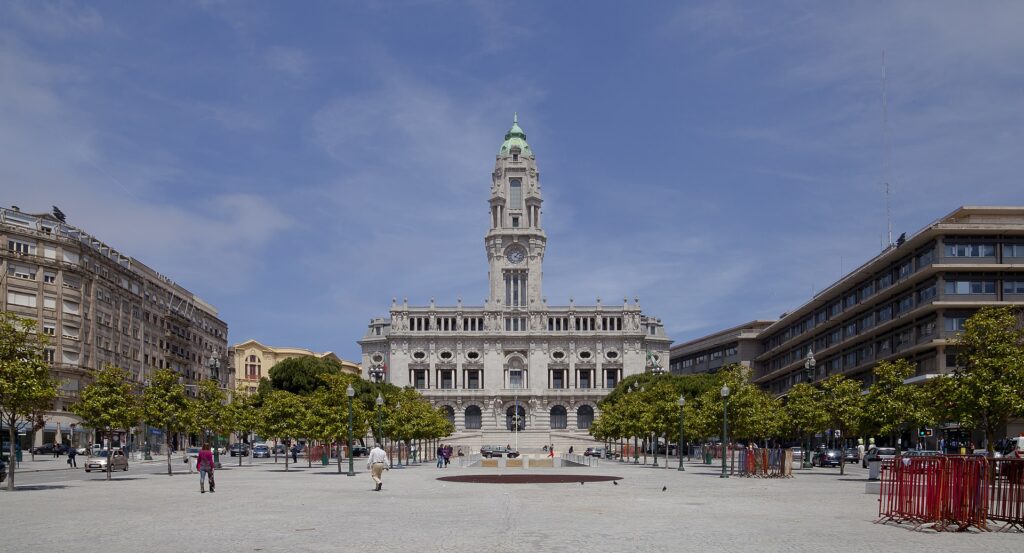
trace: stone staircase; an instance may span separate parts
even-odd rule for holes
[[[517,438],[516,433],[505,431],[481,430],[483,431],[462,431],[440,440],[446,444],[451,444],[456,449],[462,446],[464,453],[478,452],[482,445],[509,445],[517,448],[521,453],[541,453],[545,445],[554,444],[557,454],[567,452],[570,446],[574,447],[574,452],[580,454],[588,447],[604,445],[585,432],[537,430],[519,432]]]

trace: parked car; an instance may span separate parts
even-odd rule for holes
[[[843,454],[841,450],[835,449],[824,449],[817,453],[816,460],[819,467],[835,467],[840,465],[843,460]]]
[[[283,444],[276,444],[273,449],[274,453],[277,454],[282,455],[286,453],[287,451],[287,447]]]
[[[1001,453],[1003,457],[1020,459],[1024,459],[1024,436],[1019,436],[1006,440],[1006,444],[1002,450]]]
[[[859,451],[855,448],[847,448],[844,452],[843,461],[846,463],[856,463],[860,462]]]
[[[230,456],[233,457],[240,456],[244,457],[249,455],[250,453],[248,444],[242,443],[236,443],[231,446],[230,451]]]
[[[37,455],[51,455],[57,452],[62,452],[61,446],[59,444],[49,443],[45,443],[40,446],[33,447],[29,450],[30,454]]]
[[[357,445],[352,445],[352,453],[353,457],[361,457],[369,455],[369,448],[365,446]]]
[[[904,452],[903,451],[903,455],[909,457],[923,457],[940,456],[944,454],[941,451],[933,450],[909,450]]]
[[[509,447],[493,445],[489,446],[483,446],[480,451],[482,458],[502,457],[515,458],[519,456],[519,452]]]
[[[119,449],[115,449],[112,453],[111,450],[101,450],[98,455],[90,455],[86,460],[84,466],[85,472],[90,472],[93,470],[106,471],[108,460],[110,463],[110,471],[117,470],[128,471],[128,460],[123,450]]]
[[[891,447],[883,447],[873,446],[868,449],[865,455],[864,459],[862,463],[863,468],[867,468],[870,461],[880,461],[891,460],[896,457],[896,449]]]
[[[252,454],[253,458],[267,458],[271,457],[270,449],[268,445],[264,444],[258,444],[253,447]]]

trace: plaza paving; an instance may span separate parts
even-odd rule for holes
[[[335,466],[307,468],[303,459],[298,468],[285,474],[283,463],[264,462],[240,467],[229,464],[217,474],[218,492],[201,495],[194,474],[160,475],[158,466],[137,465],[106,483],[101,475],[54,473],[20,474],[18,481],[26,490],[0,494],[0,512],[5,530],[2,551],[74,550],[78,552],[137,550],[159,552],[252,551],[555,551],[821,551],[832,548],[856,551],[1020,551],[1024,538],[1022,534],[914,532],[905,527],[872,524],[877,514],[877,496],[864,494],[864,470],[850,465],[847,476],[839,478],[837,469],[814,469],[787,480],[718,478],[716,468],[688,463],[686,472],[606,462],[595,468],[532,469],[539,473],[612,475],[622,477],[615,486],[610,482],[558,484],[469,484],[437,481],[436,477],[493,473],[496,469],[462,468],[435,469],[432,463],[386,472],[384,491],[374,493],[364,461],[357,460],[355,478],[337,474]],[[523,469],[506,469],[502,473],[521,473]]]

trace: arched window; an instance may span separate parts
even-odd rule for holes
[[[567,413],[566,408],[560,405],[555,405],[550,411],[550,429],[567,429]]]
[[[446,418],[450,423],[454,425],[455,421],[455,415],[454,408],[448,405],[445,405],[442,407]]]
[[[506,414],[506,426],[508,431],[521,431],[525,429],[525,410],[523,406],[518,405],[508,407]]]
[[[522,361],[518,358],[513,358],[508,363],[508,387],[514,389],[522,389],[526,387],[526,373]]]
[[[509,210],[518,210],[522,209],[522,202],[523,204],[521,181],[520,179],[511,179],[509,185]]]
[[[466,429],[480,429],[482,426],[482,415],[480,407],[474,405],[470,405],[465,410],[465,425]]]
[[[255,355],[248,355],[245,366],[246,379],[261,379],[261,359]]]
[[[593,423],[594,411],[592,407],[588,405],[582,405],[577,410],[577,425],[578,429],[589,429]]]

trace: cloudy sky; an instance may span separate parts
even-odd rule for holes
[[[481,304],[487,293],[484,247],[490,170],[513,112],[517,110],[541,169],[548,248],[543,291],[552,305],[639,296],[646,312],[663,318],[673,339],[684,340],[755,318],[775,318],[879,252],[885,238],[885,145],[881,93],[883,50],[887,68],[894,232],[912,232],[963,204],[1024,204],[1024,4],[1018,2],[784,3],[452,2],[426,0],[401,2],[14,2],[0,3],[0,202],[34,212],[60,206],[70,222],[170,276],[219,308],[234,344],[249,338],[356,356],[368,319],[386,314],[392,297]]]

